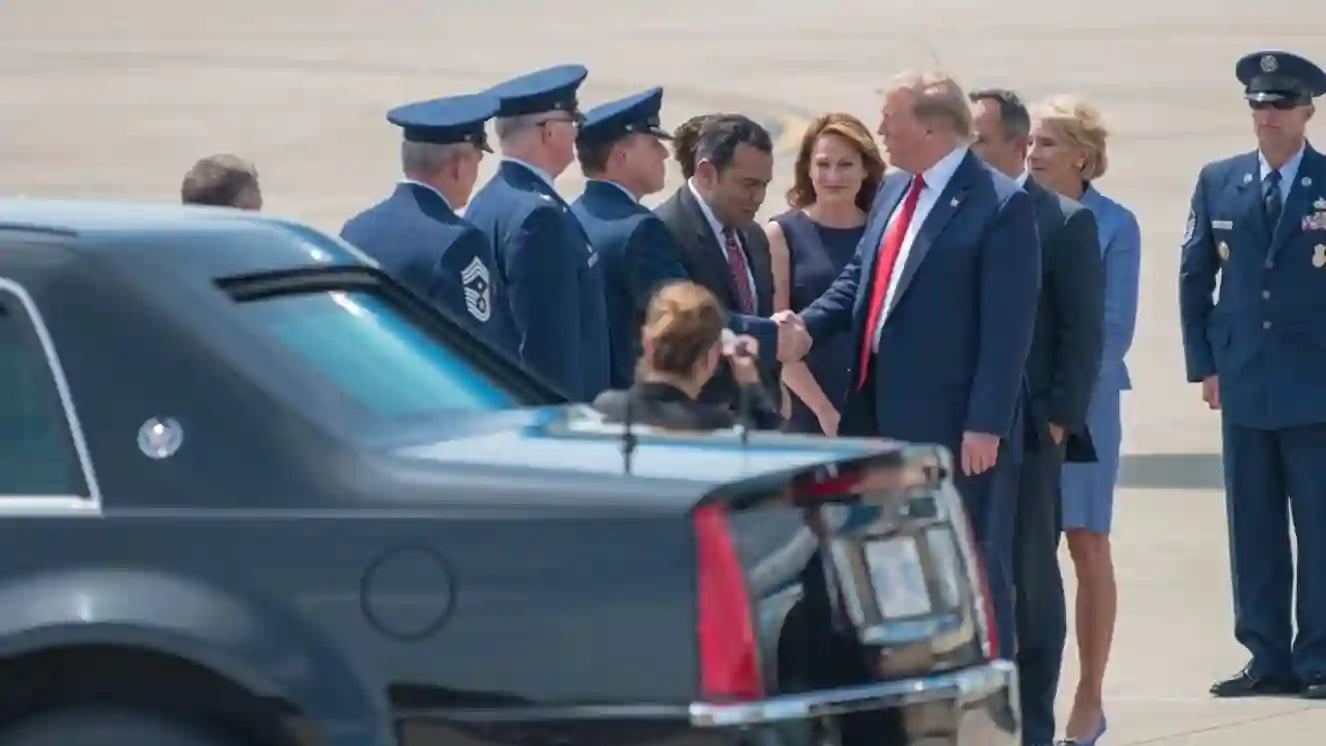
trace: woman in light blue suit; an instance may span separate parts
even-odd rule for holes
[[[1105,173],[1107,166],[1106,143],[1108,133],[1096,108],[1074,97],[1058,96],[1041,103],[1034,111],[1028,167],[1038,182],[1084,204],[1095,216],[1105,267],[1104,347],[1101,367],[1086,420],[1098,457],[1097,463],[1065,463],[1062,476],[1063,524],[1078,580],[1075,616],[1081,671],[1064,743],[1091,745],[1104,733],[1107,722],[1102,701],[1103,680],[1115,623],[1117,595],[1109,537],[1121,446],[1121,392],[1132,388],[1125,357],[1133,339],[1137,311],[1140,262],[1140,232],[1134,213],[1098,191],[1091,183]]]

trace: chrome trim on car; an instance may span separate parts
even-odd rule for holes
[[[916,678],[799,694],[778,696],[759,701],[735,703],[692,703],[688,709],[692,727],[705,728],[747,726],[841,714],[864,710],[905,707],[934,702],[953,701],[960,705],[980,701],[1005,691],[1016,702],[1017,682],[1016,666],[1010,661],[996,660],[980,666]]]

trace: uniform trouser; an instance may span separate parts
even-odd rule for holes
[[[1017,649],[1016,660],[1019,671],[1020,697],[1024,719],[1023,744],[1051,744],[1055,735],[1054,706],[1066,637],[1065,598],[1058,557],[1061,506],[1059,489],[1063,447],[1046,440],[1026,452],[1021,468],[1016,518],[1014,550],[1014,580],[1016,596]]]
[[[1278,429],[1256,429],[1223,421],[1225,479],[1236,639],[1250,651],[1254,675],[1282,678],[1319,679],[1326,675],[1326,423]],[[1295,572],[1291,559],[1289,524],[1291,509],[1298,553],[1297,572],[1297,637],[1292,633],[1291,606]]]

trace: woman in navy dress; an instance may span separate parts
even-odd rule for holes
[[[1066,726],[1067,743],[1093,745],[1107,727],[1102,700],[1103,681],[1115,623],[1117,594],[1109,537],[1121,446],[1121,392],[1132,388],[1125,357],[1133,338],[1137,313],[1140,260],[1139,224],[1131,211],[1098,191],[1092,182],[1106,172],[1106,130],[1096,109],[1074,97],[1058,96],[1034,109],[1028,165],[1037,182],[1083,204],[1095,215],[1105,268],[1104,344],[1101,367],[1086,421],[1099,460],[1093,463],[1065,463],[1062,474],[1063,525],[1077,576],[1076,623],[1080,663],[1080,676],[1072,710]]]
[[[813,120],[804,134],[794,169],[794,183],[787,196],[791,209],[773,218],[764,228],[769,240],[774,290],[773,309],[799,312],[819,297],[830,285],[854,253],[863,232],[869,209],[885,168],[881,154],[864,123],[847,113],[827,113]],[[845,334],[814,345],[804,361],[783,366],[782,381],[791,396],[784,396],[787,431],[836,435],[840,418],[839,407],[848,387],[847,373],[852,361],[852,340]]]

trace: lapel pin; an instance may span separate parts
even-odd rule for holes
[[[960,199],[957,197],[953,197],[950,203],[951,207],[957,207],[960,203]]]
[[[1311,177],[1305,176],[1301,179],[1300,184],[1305,187],[1308,187],[1312,185],[1312,181]]]
[[[1251,183],[1253,177],[1250,173],[1244,175],[1243,179],[1243,183],[1246,184]]]

